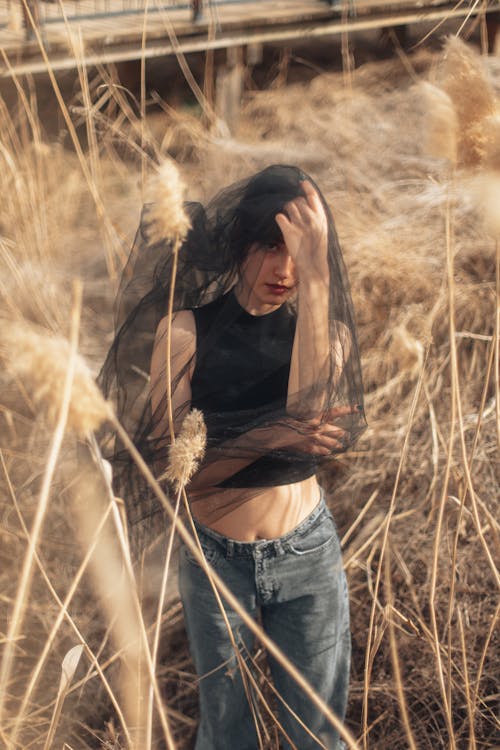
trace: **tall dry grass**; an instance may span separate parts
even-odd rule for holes
[[[121,500],[112,496],[107,469],[92,438],[83,452],[78,447],[102,419],[113,420],[112,412],[94,391],[89,371],[76,356],[77,343],[94,373],[111,337],[111,304],[118,271],[139,215],[143,165],[151,172],[167,146],[182,156],[182,172],[195,197],[209,196],[218,186],[273,161],[297,161],[317,179],[329,196],[350,271],[363,355],[370,429],[357,448],[322,476],[342,535],[351,595],[353,662],[348,744],[366,748],[492,748],[498,732],[498,582],[499,312],[500,270],[494,199],[499,174],[498,61],[483,59],[462,43],[452,39],[438,59],[423,51],[409,60],[368,65],[350,73],[348,89],[342,74],[321,74],[309,83],[249,94],[235,137],[212,135],[164,105],[158,138],[147,130],[158,115],[140,123],[130,97],[117,85],[112,71],[101,70],[91,80],[79,59],[79,96],[72,105],[57,95],[73,146],[67,149],[46,140],[32,87],[18,81],[18,106],[10,111],[0,104],[2,122],[1,295],[0,351],[3,361],[1,403],[1,569],[3,600],[1,619],[0,740],[7,748],[62,746],[76,748],[191,747],[196,724],[196,680],[189,659],[172,568],[174,533],[164,533],[140,566],[133,568]],[[272,693],[261,648],[245,678],[261,698],[262,747],[278,748]],[[190,455],[180,438],[179,496],[169,507],[170,523],[197,550],[178,518]],[[82,302],[70,281],[77,276],[83,280]]]

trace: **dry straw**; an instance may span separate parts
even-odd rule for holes
[[[62,392],[70,355],[69,341],[61,337],[38,331],[22,323],[8,324],[4,322],[0,339],[0,352],[12,377],[20,379],[28,397],[34,406],[40,408],[50,425],[55,425],[60,409]],[[81,438],[96,430],[107,418],[109,413],[108,407],[95,383],[91,372],[81,356],[76,355],[74,380],[72,386],[67,424],[67,428]]]
[[[406,746],[412,733],[417,748],[494,746],[499,728],[493,711],[497,693],[495,637],[499,616],[487,544],[494,553],[499,531],[496,517],[498,388],[498,320],[493,249],[466,194],[464,177],[477,169],[498,174],[498,123],[487,82],[471,92],[485,103],[478,108],[469,94],[476,71],[489,66],[498,78],[498,67],[478,57],[471,66],[451,64],[447,45],[448,62],[437,82],[441,109],[442,155],[454,153],[445,133],[461,141],[450,195],[450,174],[422,151],[423,124],[439,117],[415,109],[414,90],[397,86],[401,63],[369,64],[353,72],[349,98],[342,91],[341,76],[319,76],[311,85],[251,94],[255,106],[245,113],[249,143],[231,141],[232,151],[223,154],[220,146],[210,169],[201,169],[201,186],[209,191],[263,163],[293,152],[326,188],[334,203],[340,238],[347,255],[360,327],[371,431],[339,471],[324,474],[325,490],[332,490],[338,523],[349,541],[348,570],[352,606],[353,658],[350,715],[356,729],[364,697],[362,660],[373,607],[366,686],[366,734],[362,742],[371,750]],[[195,706],[195,677],[187,667],[187,647],[177,601],[161,617],[169,659],[158,659],[178,749],[192,747]],[[29,507],[29,473],[48,457],[36,454],[29,440],[30,421],[13,412],[11,438],[3,431],[6,463],[24,510]],[[33,625],[18,616],[11,643],[16,658],[15,671],[5,670],[4,695],[21,695],[31,639],[19,642],[16,634],[33,635]],[[78,740],[68,735],[66,746],[93,747],[97,738],[85,736],[85,725],[99,732],[110,712],[98,700],[91,682],[78,711],[91,703],[93,712],[77,725]],[[35,530],[30,542],[47,560],[47,586],[52,579],[61,591],[67,581],[49,536]],[[71,602],[72,593],[56,605],[43,606],[43,590],[20,583],[29,616],[54,617]],[[48,726],[37,719],[50,708],[42,705],[22,721],[23,747],[41,746]],[[104,684],[108,662],[94,654],[102,634],[94,621],[83,637],[67,619],[79,642],[86,638],[93,651],[87,653]],[[121,741],[110,727],[110,746],[127,745],[133,709],[124,716],[116,699],[112,721],[118,721]],[[8,528],[3,538],[15,552],[3,569],[6,595],[23,548]],[[445,272],[444,212],[451,203],[454,240]],[[16,227],[24,215],[12,200],[12,190],[3,209],[9,226]],[[66,511],[59,502],[50,505],[50,531],[54,538]],[[71,235],[75,215],[64,214],[56,229],[63,238]],[[55,690],[53,669],[46,668],[39,678]],[[411,61],[427,65],[435,60],[420,52]],[[420,396],[413,412],[409,404],[421,378]],[[464,133],[475,158],[464,161]],[[61,259],[52,254],[44,267],[49,273]],[[22,258],[17,238],[12,250],[14,264]],[[29,404],[32,377],[22,376]],[[92,328],[97,347],[105,348],[104,337]],[[74,606],[76,612],[91,609],[86,598]],[[36,260],[33,242],[25,247],[27,259]],[[420,361],[420,349],[429,340],[427,360]],[[9,288],[9,305],[19,307],[16,295]],[[5,711],[4,737],[13,718]],[[454,323],[450,325],[450,301],[456,305]],[[450,365],[450,340],[456,339],[456,349]],[[455,280],[455,295],[448,293],[448,279]],[[275,750],[277,740],[270,738],[263,746]],[[456,77],[468,67],[472,76],[461,75],[462,89]],[[133,600],[135,622],[129,635],[140,626]],[[124,200],[108,191],[105,200]],[[33,277],[30,289],[44,284]],[[119,88],[109,89],[118,103]],[[40,309],[46,304],[46,293],[40,296]],[[19,455],[26,463],[26,472],[20,469]],[[129,117],[122,103],[119,117]],[[107,295],[111,286],[102,278]]]

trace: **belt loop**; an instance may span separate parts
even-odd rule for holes
[[[234,544],[233,540],[229,539],[227,539],[225,544],[226,550],[226,558],[230,560],[233,556],[234,550]]]

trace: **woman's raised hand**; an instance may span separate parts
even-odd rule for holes
[[[312,184],[308,181],[303,181],[301,185],[305,195],[296,198],[283,206],[286,213],[280,213],[276,215],[276,221],[282,233],[288,251],[299,271],[303,267],[307,272],[316,270],[320,273],[324,273],[327,267],[328,227],[327,219],[323,205],[319,196]]]

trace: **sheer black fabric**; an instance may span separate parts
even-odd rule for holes
[[[197,203],[185,204],[193,225],[179,252],[175,284],[171,355],[171,387],[167,381],[167,306],[172,274],[173,248],[170,242],[151,243],[148,204],[143,209],[140,226],[118,291],[115,322],[116,335],[98,379],[106,396],[114,398],[119,418],[156,475],[161,477],[167,465],[169,440],[167,404],[170,391],[176,428],[193,405],[203,410],[208,436],[207,450],[198,486],[194,477],[191,502],[212,502],[215,514],[222,515],[259,488],[295,482],[308,477],[337,454],[349,448],[365,426],[361,372],[349,285],[331,213],[315,182],[294,166],[274,165],[221,191],[205,207]],[[313,294],[306,283],[307,269],[303,262],[296,287],[267,314],[251,314],[236,291],[247,259],[256,247],[267,257],[284,238],[275,218],[278,213],[287,214],[287,204],[304,195],[303,180],[308,180],[316,189],[327,217],[327,271],[319,292]],[[113,461],[116,489],[125,500],[131,524],[154,513],[159,508],[135,470],[131,459],[119,444],[107,447]],[[307,437],[319,426],[330,423],[341,429],[327,454],[312,449]],[[304,320],[321,321],[321,315],[328,317],[324,331],[319,322],[308,336],[297,334]],[[151,367],[153,352],[159,365]]]

